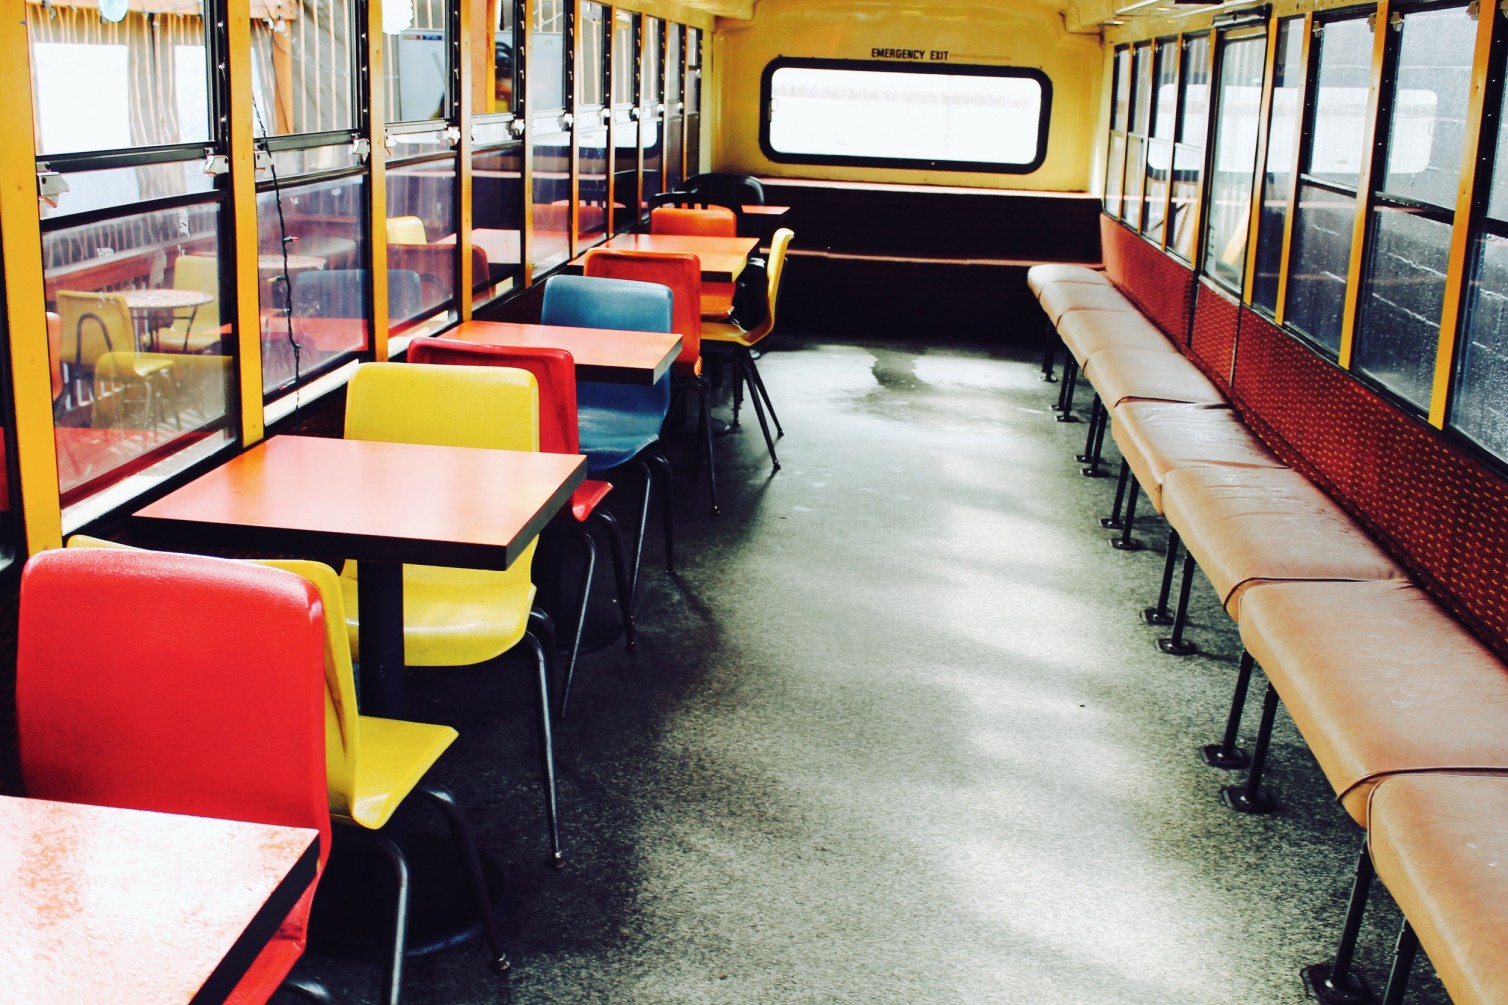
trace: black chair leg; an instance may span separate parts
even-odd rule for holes
[[[333,1005],[333,998],[328,988],[320,981],[314,978],[302,975],[289,975],[279,986],[279,991],[295,995],[316,1005]]]
[[[743,364],[744,379],[749,383],[750,399],[761,427],[762,432],[773,467],[773,472],[780,471],[780,465],[769,429],[763,406],[751,375],[753,364],[752,360],[746,359]]]
[[[472,888],[485,939],[490,951],[489,965],[495,972],[508,971],[510,964],[504,951],[501,935],[494,916],[490,897],[473,833],[462,808],[450,790],[426,780],[415,788],[438,806],[446,818],[455,846]]]
[[[731,429],[740,429],[740,413],[743,397],[743,388],[745,381],[745,368],[749,361],[745,353],[735,352],[733,356],[733,382],[732,387],[733,397],[732,420],[730,424]]]
[[[1173,629],[1170,636],[1158,639],[1156,644],[1159,651],[1169,655],[1183,656],[1192,654],[1198,650],[1194,645],[1185,641],[1183,636],[1187,621],[1187,614],[1193,578],[1197,564],[1192,553],[1185,548],[1185,554],[1177,609],[1173,621]]]
[[[1394,960],[1381,1005],[1402,1005],[1415,957],[1419,947],[1418,937],[1406,918],[1402,924],[1396,945]]]
[[[1130,479],[1130,470],[1128,462],[1123,460],[1119,472],[1111,515],[1100,519],[1100,524],[1103,529],[1119,529],[1123,526],[1122,511],[1127,485]]]
[[[1138,551],[1143,546],[1131,537],[1134,525],[1135,513],[1140,486],[1134,477],[1128,477],[1126,492],[1124,513],[1121,520],[1120,533],[1110,539],[1111,546],[1122,551]]]
[[[1270,745],[1271,735],[1279,700],[1276,690],[1269,684],[1264,695],[1262,715],[1258,734],[1251,757],[1251,765],[1245,785],[1228,786],[1221,789],[1221,800],[1229,808],[1238,812],[1253,814],[1262,814],[1271,812],[1277,808],[1275,801],[1261,790],[1261,782]]]
[[[1141,616],[1145,624],[1156,626],[1167,626],[1174,622],[1168,611],[1172,582],[1180,545],[1180,538],[1176,530],[1170,527],[1163,574],[1159,589],[1158,599],[1155,606],[1143,609]]]
[[[388,966],[384,974],[380,1001],[385,1005],[399,1005],[401,998],[401,989],[406,951],[406,942],[410,892],[410,875],[407,861],[398,845],[382,835],[375,835],[377,845],[391,866],[395,884],[395,916]]]
[[[537,609],[530,613],[530,629],[524,638],[534,652],[536,665],[537,733],[546,804],[547,828],[550,847],[550,864],[557,868],[563,865],[563,853],[559,833],[557,792],[549,691],[550,657],[554,644],[554,631],[547,615]]]
[[[1237,679],[1225,730],[1221,743],[1207,745],[1202,748],[1202,754],[1206,764],[1223,769],[1234,769],[1247,766],[1250,762],[1246,754],[1237,747],[1238,734],[1245,702],[1255,662],[1250,653],[1243,649],[1240,661]]]
[[[666,570],[668,574],[675,575],[674,550],[674,519],[673,470],[668,458],[658,451],[646,453],[646,460],[658,472],[662,482],[661,512],[665,542],[665,552]]]
[[[718,515],[720,511],[718,504],[711,418],[711,386],[705,377],[698,377],[684,380],[677,385],[684,391],[698,396],[700,404],[698,420],[698,445],[695,453],[696,461],[694,465],[693,476],[699,476],[701,456],[705,450],[707,466],[707,474],[712,515]]]
[[[595,542],[589,533],[578,525],[573,534],[582,545],[585,553],[585,562],[580,588],[580,599],[562,684],[558,715],[564,718],[579,653],[590,602],[591,588],[595,570],[597,551]]]
[[[600,520],[607,530],[617,589],[626,648],[632,652],[635,647],[635,629],[633,617],[633,604],[632,585],[629,575],[629,567],[625,557],[621,526],[613,513],[600,509],[594,512],[593,517]]]
[[[1366,842],[1365,837],[1358,857],[1354,880],[1340,939],[1333,961],[1304,967],[1300,974],[1310,994],[1325,1005],[1361,1005],[1376,1000],[1368,983],[1361,975],[1352,972],[1353,957],[1374,872]]]
[[[761,375],[751,355],[748,362],[750,373],[753,379],[753,386],[761,397],[772,421],[775,426],[777,437],[783,437],[783,430]]]
[[[630,579],[630,595],[631,599],[636,597],[637,586],[642,558],[642,550],[647,534],[647,524],[653,492],[654,480],[653,471],[647,458],[641,455],[637,460],[643,480],[643,489],[640,508],[640,515],[632,559]]]

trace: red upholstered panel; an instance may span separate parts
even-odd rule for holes
[[[1232,398],[1241,415],[1283,460],[1311,477],[1374,535],[1420,582],[1501,654],[1508,655],[1508,578],[1500,573],[1508,564],[1508,543],[1501,529],[1508,525],[1508,481],[1420,420],[1408,415],[1250,310],[1242,309]]]
[[[1234,366],[1240,314],[1239,305],[1224,294],[1206,283],[1196,283],[1196,296],[1191,337],[1188,355],[1222,391],[1229,393],[1231,373]]]
[[[1181,348],[1187,345],[1193,306],[1194,274],[1187,265],[1175,259],[1123,225],[1102,214],[1101,221],[1102,251],[1108,276],[1135,305],[1167,334],[1172,342]]]

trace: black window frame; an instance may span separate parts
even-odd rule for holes
[[[1053,94],[1051,78],[1038,68],[948,63],[908,63],[884,61],[795,57],[778,57],[766,65],[761,77],[761,91],[759,141],[762,153],[774,163],[885,168],[904,170],[938,170],[998,174],[1029,174],[1039,170],[1046,160]],[[1033,160],[1023,164],[1009,164],[912,158],[790,154],[775,150],[770,142],[772,87],[774,73],[787,68],[841,70],[845,71],[937,74],[1026,78],[1036,81],[1043,91],[1038,120],[1038,144]]]

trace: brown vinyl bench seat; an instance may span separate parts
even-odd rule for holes
[[[1279,468],[1285,467],[1250,431],[1231,409],[1224,406],[1127,399],[1114,408],[1111,433],[1131,471],[1158,513],[1163,513],[1162,483],[1170,471],[1191,467]]]
[[[1059,282],[1043,288],[1039,301],[1050,322],[1055,326],[1059,324],[1063,315],[1071,311],[1116,311],[1140,313],[1134,304],[1112,284],[1076,283],[1063,283]]]
[[[1178,351],[1156,326],[1139,313],[1111,311],[1076,310],[1066,313],[1057,327],[1058,333],[1068,352],[1080,366],[1093,354],[1110,349],[1133,349],[1178,355]]]
[[[1029,289],[1039,300],[1046,287],[1060,283],[1072,283],[1108,286],[1113,284],[1103,271],[1084,266],[1058,263],[1045,263],[1036,265],[1028,269],[1026,278]]]
[[[1128,399],[1214,405],[1226,404],[1226,397],[1196,366],[1180,354],[1144,349],[1118,348],[1100,351],[1088,357],[1083,366],[1083,373],[1093,386],[1105,408],[1112,409]]]
[[[1508,954],[1503,951],[1508,935],[1508,779],[1481,775],[1425,774],[1393,776],[1375,787],[1371,797],[1369,849],[1377,873],[1388,888],[1455,1005],[1499,1005],[1508,1000]],[[1407,965],[1394,980],[1406,979]]]
[[[1241,604],[1240,633],[1247,652],[1262,667],[1343,806],[1359,825],[1368,827],[1368,796],[1381,779],[1399,773],[1501,771],[1508,788],[1508,668],[1419,588],[1404,580],[1367,582],[1296,582],[1263,584],[1248,590]]]

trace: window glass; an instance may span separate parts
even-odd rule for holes
[[[30,43],[37,152],[43,157],[90,151],[131,149],[207,142],[212,134],[205,53],[206,32],[201,3],[187,0],[171,5],[171,12],[147,14],[129,9],[118,23],[104,22],[95,6],[53,5],[32,8],[26,23]]]
[[[1276,309],[1285,219],[1292,186],[1291,170],[1300,121],[1299,105],[1304,77],[1303,55],[1304,23],[1302,18],[1290,18],[1279,26],[1266,167],[1264,179],[1252,301],[1272,312]]]
[[[1145,136],[1149,130],[1152,102],[1152,51],[1149,45],[1142,44],[1135,47],[1133,58],[1132,122],[1130,131]]]
[[[700,172],[701,65],[701,34],[698,29],[687,27],[687,62],[685,88],[685,146],[686,170],[688,175]]]
[[[1320,179],[1353,187],[1357,184],[1362,164],[1371,76],[1373,37],[1365,19],[1358,18],[1319,24],[1315,43],[1319,49],[1317,80],[1318,86],[1306,160],[1306,173]]]
[[[1111,129],[1120,132],[1126,131],[1129,124],[1131,78],[1130,51],[1122,47],[1115,52],[1114,63],[1114,100]]]
[[[274,394],[331,367],[368,347],[369,312],[368,251],[364,221],[368,199],[366,177],[358,175],[343,179],[288,186],[260,192],[257,201],[259,257],[258,264],[264,394]]]
[[[571,135],[561,129],[555,116],[547,115],[533,120],[530,139],[533,146],[533,178],[531,198],[532,233],[528,248],[528,257],[535,276],[566,261],[570,250],[570,209]]]
[[[383,4],[384,66],[388,123],[444,119],[451,115],[450,70],[452,44],[448,0],[396,0]]]
[[[1485,233],[1477,242],[1472,282],[1461,340],[1461,363],[1452,400],[1450,418],[1451,425],[1499,457],[1508,457],[1508,238]]]
[[[531,113],[564,109],[567,95],[566,86],[567,65],[565,45],[569,0],[539,0],[531,6],[531,29],[527,44],[528,73],[526,97]]]
[[[1209,36],[1202,35],[1185,38],[1180,72],[1182,93],[1180,98],[1172,180],[1172,192],[1167,246],[1180,258],[1191,262],[1196,235],[1194,223],[1195,209],[1202,185],[1205,139],[1208,116],[1210,61]]]
[[[387,173],[387,217],[386,228],[391,330],[400,332],[406,325],[402,324],[454,306],[457,257],[456,243],[457,167],[454,156],[390,168]],[[474,262],[474,270],[486,271],[484,263]]]
[[[1206,223],[1207,232],[1203,268],[1205,274],[1233,290],[1240,291],[1244,274],[1266,45],[1266,37],[1251,37],[1227,42],[1222,49],[1220,81]]]
[[[1301,180],[1299,184],[1291,265],[1289,271],[1286,321],[1333,353],[1339,349],[1356,203],[1355,197]]]
[[[1117,133],[1110,136],[1105,193],[1105,212],[1112,217],[1120,218],[1123,212],[1123,186],[1126,137]]]
[[[1163,40],[1157,46],[1157,69],[1152,112],[1151,136],[1172,140],[1175,130],[1175,112],[1178,90],[1178,52],[1176,40]]]
[[[1380,206],[1373,212],[1367,275],[1363,292],[1362,318],[1352,364],[1356,368],[1421,408],[1428,407],[1431,393],[1451,233],[1451,224],[1392,207]]]
[[[1178,49],[1176,40],[1165,40],[1157,44],[1155,82],[1152,105],[1151,131],[1153,138],[1147,142],[1145,191],[1146,199],[1142,217],[1142,231],[1154,242],[1162,243],[1173,154],[1172,139],[1176,130],[1177,74]]]
[[[1050,104],[1050,84],[1038,71],[1007,68],[920,64],[901,70],[887,63],[878,68],[860,62],[787,60],[767,72],[770,97],[765,140],[772,159],[808,163],[889,164],[903,162],[954,169],[1023,172],[1034,170],[1045,154],[1047,112]],[[909,123],[904,131],[893,128],[897,120]]]
[[[639,122],[632,116],[637,100],[637,79],[636,14],[615,9],[611,60],[613,81],[612,148],[612,170],[614,181],[613,231],[618,232],[631,226],[639,218],[636,210],[639,188]]]
[[[579,51],[576,72],[579,106],[590,109],[602,106],[605,102],[605,55],[607,23],[606,18],[606,8],[597,3],[583,3],[581,7],[581,17],[577,27]]]
[[[615,9],[611,42],[612,88],[612,104],[635,104],[635,86],[637,62],[637,53],[635,47],[635,14]]]
[[[196,444],[229,442],[233,342],[226,286],[220,265],[219,205],[209,204],[123,216],[99,222],[51,229],[43,234],[44,285],[49,322],[58,332],[50,349],[61,498],[65,506]]]
[[[355,24],[356,13],[353,0],[297,0],[268,7],[269,17],[252,19],[253,89],[254,128],[258,137],[354,129],[357,124],[354,100],[354,70],[359,36]]]
[[[660,18],[647,17],[643,18],[643,42],[641,78],[643,89],[642,103],[650,110],[657,114],[660,110],[657,106],[663,102],[663,83],[661,75],[661,60],[663,49],[663,22]]]
[[[671,104],[681,100],[682,92],[683,59],[682,52],[682,25],[670,22],[667,26],[667,40],[665,62],[665,70],[667,102]]]
[[[517,13],[515,0],[489,0],[495,8],[493,27],[492,77],[493,83],[487,111],[504,113],[516,110],[515,97],[517,90]]]
[[[1405,16],[1396,67],[1396,82],[1392,97],[1387,160],[1382,191],[1453,210],[1458,185],[1477,27],[1464,8],[1413,12]]]
[[[522,276],[521,238],[523,199],[522,176],[522,144],[510,143],[500,148],[479,150],[473,154],[472,209],[472,243],[485,254],[487,269],[482,274],[473,268],[473,282],[476,289],[475,303],[481,303],[518,285]]]
[[[1145,140],[1139,136],[1133,135],[1127,138],[1127,152],[1125,169],[1124,220],[1131,228],[1140,228],[1144,204],[1143,198],[1144,194]]]

